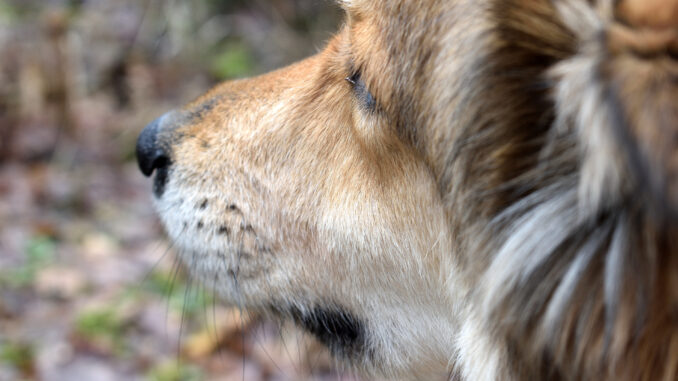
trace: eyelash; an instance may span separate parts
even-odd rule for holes
[[[358,84],[361,80],[360,75],[361,74],[357,72],[345,78],[346,81],[350,83],[354,87],[358,85]]]
[[[350,83],[356,95],[356,96],[367,110],[372,110],[376,109],[376,101],[371,93],[361,78],[360,72],[356,72],[345,78],[346,81]]]

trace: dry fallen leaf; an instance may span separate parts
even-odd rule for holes
[[[43,269],[39,271],[35,279],[34,288],[39,295],[47,297],[55,297],[63,299],[71,299],[77,296],[79,292],[85,288],[86,284],[85,278],[81,272],[73,268],[58,266],[54,266]]]
[[[246,317],[241,318],[239,310],[236,308],[224,309],[219,307],[217,312],[215,309],[213,316],[209,320],[216,319],[216,325],[211,321],[199,331],[189,337],[182,349],[185,355],[190,359],[198,359],[203,358],[215,352],[215,350],[224,344],[228,345],[235,339],[240,338],[243,331],[249,329],[257,320]]]

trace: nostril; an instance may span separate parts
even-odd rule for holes
[[[152,168],[155,169],[159,169],[167,167],[170,165],[170,160],[167,156],[161,155],[155,158],[152,163]]]
[[[156,150],[140,151],[137,145],[137,156],[139,167],[142,173],[147,177],[151,175],[156,169],[160,169],[166,167],[170,165],[170,159],[165,155],[164,151],[160,150]]]
[[[141,167],[141,163],[140,166],[141,170],[144,175],[149,176],[153,173],[154,170],[161,169],[170,166],[170,160],[167,156],[166,157],[162,151],[156,152],[156,156],[152,157],[146,162],[144,167]]]
[[[144,128],[137,141],[136,150],[137,159],[140,170],[146,176],[150,176],[154,170],[169,166],[171,163],[168,153],[164,145],[158,141],[158,135],[160,130],[160,126],[163,118],[157,119]]]

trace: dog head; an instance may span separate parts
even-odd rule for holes
[[[626,368],[641,369],[631,375],[670,375],[676,362],[678,297],[678,248],[675,219],[678,206],[678,2],[672,0],[635,1],[527,0],[385,1],[345,0],[346,23],[323,51],[301,63],[255,78],[224,83],[180,110],[170,112],[148,126],[140,136],[137,149],[140,167],[147,176],[155,171],[154,190],[157,211],[190,270],[228,302],[292,319],[314,334],[337,355],[368,371],[396,377],[442,378],[453,372],[465,377],[552,374],[574,377],[622,374]]]
[[[149,173],[155,169],[154,190],[158,213],[188,266],[206,285],[214,287],[228,302],[289,317],[314,334],[336,354],[368,369],[377,364],[381,372],[400,374],[408,368],[438,369],[449,360],[445,357],[431,358],[430,353],[450,353],[452,337],[437,337],[443,326],[449,325],[447,294],[441,285],[445,275],[441,270],[442,253],[451,252],[449,229],[434,176],[414,147],[400,139],[381,99],[383,93],[371,84],[381,82],[379,58],[367,53],[386,41],[359,40],[355,34],[378,35],[372,22],[389,22],[355,15],[321,54],[265,76],[222,84],[183,109],[169,113],[148,126],[138,142],[142,169]],[[415,346],[431,347],[415,354],[409,350]],[[383,45],[380,55],[386,57],[388,46]],[[353,48],[366,50],[357,55]]]

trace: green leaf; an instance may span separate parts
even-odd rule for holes
[[[25,373],[29,372],[33,365],[34,357],[34,352],[32,347],[26,344],[16,343],[7,343],[0,346],[0,361],[13,367]]]
[[[76,331],[83,336],[90,338],[117,336],[122,333],[123,325],[112,309],[103,309],[101,310],[89,311],[78,317],[76,324]]]
[[[229,43],[222,52],[214,57],[211,61],[210,69],[213,75],[219,79],[223,80],[244,77],[253,74],[254,70],[254,60],[250,51],[243,43]]]
[[[173,362],[167,362],[156,366],[149,371],[146,377],[148,381],[200,381],[205,378],[198,367],[184,365]]]
[[[0,272],[0,284],[6,283],[13,288],[20,288],[30,286],[33,282],[38,271],[54,262],[56,248],[56,244],[52,238],[44,236],[34,236],[27,242],[25,250],[25,261],[21,266]]]

